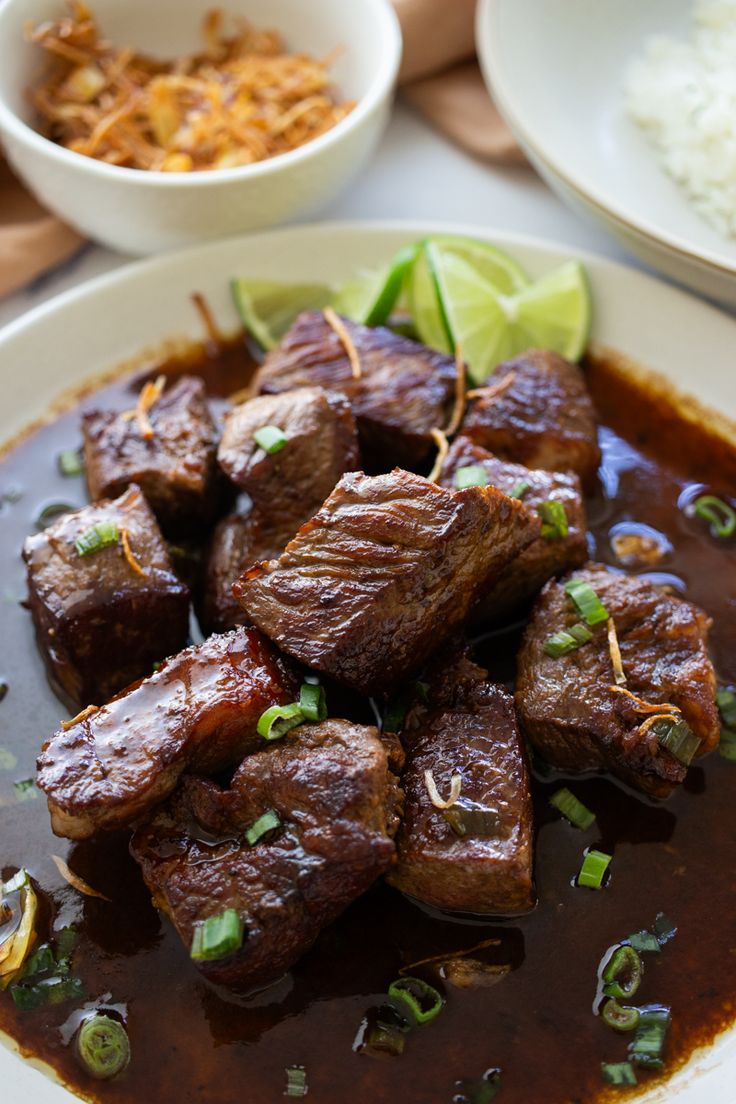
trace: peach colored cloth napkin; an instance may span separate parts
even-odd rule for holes
[[[404,54],[400,76],[404,97],[452,140],[476,156],[500,163],[519,163],[523,157],[485,90],[478,67],[474,60],[474,28],[475,0],[392,0],[400,20],[404,37]],[[84,242],[73,229],[43,209],[25,190],[0,156],[0,297],[21,287],[74,254]]]

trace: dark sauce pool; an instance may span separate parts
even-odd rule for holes
[[[603,778],[574,779],[573,790],[597,815],[597,826],[583,834],[560,819],[547,802],[561,778],[535,777],[537,909],[525,918],[492,923],[432,917],[388,887],[379,886],[353,905],[281,982],[249,1000],[215,990],[201,979],[170,926],[153,908],[123,835],[73,846],[52,836],[42,795],[32,789],[19,801],[13,783],[32,777],[38,748],[66,713],[46,683],[23,598],[24,575],[18,551],[40,508],[51,501],[86,502],[83,479],[59,476],[55,456],[79,443],[78,407],[20,441],[0,462],[0,637],[3,643],[0,672],[10,688],[0,707],[0,862],[6,877],[23,864],[42,891],[44,920],[51,932],[73,922],[81,930],[73,964],[87,994],[82,1000],[22,1013],[0,994],[0,1027],[27,1053],[49,1062],[72,1090],[89,1099],[120,1103],[270,1104],[284,1098],[287,1066],[305,1066],[309,1099],[324,1104],[394,1102],[445,1104],[460,1098],[458,1081],[501,1068],[503,1104],[590,1104],[602,1091],[600,1062],[625,1060],[627,1039],[608,1030],[592,1012],[598,963],[608,947],[665,913],[677,923],[678,935],[659,955],[648,955],[638,1003],[663,1002],[673,1006],[667,1074],[736,1018],[736,917],[732,880],[736,851],[736,766],[714,754],[694,766],[679,794],[656,807]],[[589,364],[591,385],[601,414],[604,460],[600,490],[589,503],[592,557],[615,564],[609,536],[615,524],[642,522],[663,534],[673,549],[655,569],[713,615],[712,652],[721,682],[736,682],[736,541],[716,541],[678,506],[702,485],[733,494],[736,457],[707,433],[673,420],[672,412],[623,383],[608,360]],[[431,1024],[410,1034],[403,1056],[381,1060],[356,1054],[354,1044],[366,1011],[379,1005],[400,968],[431,956],[464,950],[491,939],[497,940],[485,953],[502,970],[491,987],[464,990],[443,984],[426,967],[416,970],[445,990],[447,1005]],[[124,1077],[101,1086],[81,1072],[66,1041],[84,1003],[117,1007],[126,1017],[134,1059]],[[206,377],[215,403],[247,382],[249,359],[240,345],[167,366],[173,374],[185,367]],[[599,847],[613,855],[611,883],[600,893],[572,886],[585,846]],[[511,682],[518,630],[488,638],[478,649],[496,678]],[[61,879],[50,856],[59,855],[112,902],[82,896]],[[106,387],[103,403],[128,408],[141,377]],[[657,462],[657,445],[675,442],[665,463]],[[676,471],[677,458],[686,464],[687,478]]]

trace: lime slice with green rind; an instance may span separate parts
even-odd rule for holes
[[[449,251],[471,265],[479,275],[502,293],[511,294],[519,291],[530,284],[530,278],[516,260],[495,246],[487,242],[461,236],[449,235],[435,235],[427,239],[428,243],[438,247],[444,252]]]
[[[418,338],[425,344],[444,353],[452,353],[454,349],[454,342],[447,322],[438,290],[436,278],[429,262],[426,244],[420,251],[415,261],[408,281],[407,290],[408,306]]]
[[[536,346],[554,351],[572,361],[578,360],[584,352],[589,338],[592,315],[592,305],[589,285],[584,267],[578,262],[571,260],[541,278],[509,299],[506,309],[511,318],[520,343],[525,347]]]
[[[384,325],[402,294],[407,276],[413,265],[420,248],[419,243],[401,248],[389,264],[377,272],[366,274],[341,286],[336,293],[332,303],[333,308],[340,314],[356,322],[371,326]]]
[[[300,313],[310,310],[321,310],[330,304],[334,296],[334,290],[326,285],[310,284],[287,284],[269,281],[236,278],[231,281],[233,297],[242,321],[246,329],[264,349],[271,349],[275,347]]]

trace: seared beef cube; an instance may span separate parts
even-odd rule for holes
[[[467,438],[459,437],[453,442],[440,474],[440,484],[451,489],[456,486],[457,473],[466,467],[481,468],[487,483],[506,493],[520,498],[528,509],[537,510],[549,501],[559,502],[564,508],[568,530],[565,535],[541,535],[512,562],[497,582],[480,600],[473,615],[473,621],[498,621],[528,603],[539,591],[548,579],[584,563],[587,559],[586,520],[579,479],[573,472],[564,473],[525,468],[521,465],[500,460]]]
[[[258,396],[236,407],[227,415],[218,453],[219,464],[237,486],[248,493],[254,504],[267,510],[273,523],[294,518],[291,535],[321,506],[344,473],[360,467],[357,434],[352,410],[344,395],[326,391],[319,387],[306,387],[276,395]],[[278,427],[287,438],[286,445],[269,455],[255,440],[255,433],[267,426]]]
[[[594,485],[601,454],[597,442],[595,412],[580,368],[554,353],[539,349],[533,349],[498,366],[486,383],[488,392],[473,399],[462,423],[462,434],[501,458],[521,463],[531,468],[577,472],[587,490]],[[507,380],[511,381],[502,391],[497,388]]]
[[[226,631],[249,620],[232,592],[233,584],[247,568],[261,560],[279,556],[294,533],[271,528],[259,510],[253,508],[248,514],[233,513],[219,522],[214,531],[205,562],[202,598],[198,610],[198,617],[203,630],[207,633]]]
[[[151,510],[137,487],[131,487],[116,501],[104,501],[63,516],[43,531],[28,538],[22,553],[27,566],[29,602],[41,650],[54,686],[74,705],[103,701],[152,669],[153,663],[181,649],[188,636],[189,592],[173,572],[168,551]],[[74,542],[84,539],[98,540],[103,547],[82,555]],[[104,545],[100,533],[110,542]]]
[[[118,495],[132,482],[139,485],[166,533],[173,535],[194,532],[212,520],[216,511],[218,495],[215,427],[207,404],[203,380],[192,377],[183,377],[156,399],[141,419],[131,413],[89,412],[83,416],[84,450],[88,488],[91,500]]]
[[[451,358],[383,328],[370,328],[341,319],[357,356],[360,373],[357,378],[343,341],[320,312],[308,312],[299,316],[278,347],[268,354],[254,380],[254,391],[277,393],[300,387],[319,385],[346,394],[357,420],[363,454],[370,467],[385,471],[393,464],[412,468],[425,460],[433,448],[431,429],[446,426],[455,393],[456,368]]]
[[[374,478],[357,472],[345,476],[314,518],[303,526],[278,559],[257,565],[245,572],[233,589],[250,618],[285,651],[304,663],[366,694],[388,692],[418,668],[465,619],[472,606],[514,557],[535,538],[539,523],[521,504],[491,487],[474,487],[453,493],[418,476],[397,470]]]
[[[532,883],[532,807],[527,769],[512,698],[503,688],[483,681],[484,672],[466,662],[453,691],[445,684],[442,705],[430,707],[417,731],[408,737],[407,762],[401,779],[405,794],[404,818],[397,837],[398,863],[387,876],[390,882],[408,895],[441,909],[481,914],[513,914],[529,910],[534,902]],[[436,801],[449,801],[454,781],[461,786],[458,798],[448,809],[437,808]]]
[[[168,914],[187,949],[191,947],[195,926],[228,909],[236,910],[245,928],[242,948],[222,959],[196,963],[211,981],[244,990],[279,978],[313,943],[318,934],[389,867],[396,852],[391,837],[400,790],[389,768],[388,754],[375,729],[331,719],[319,725],[303,725],[244,761],[225,792],[212,782],[190,777],[165,807],[135,833],[131,848],[157,905]],[[265,813],[276,813],[271,830],[251,843],[245,834]]]
[[[127,826],[171,793],[184,770],[212,773],[232,765],[262,744],[256,728],[261,714],[270,706],[295,700],[296,684],[267,641],[257,631],[241,628],[225,635],[215,636],[170,658],[153,674],[95,712],[86,711],[46,742],[38,761],[37,785],[46,792],[55,834],[83,840],[99,831]]]
[[[705,647],[710,620],[699,608],[643,579],[611,572],[601,565],[591,565],[571,577],[589,583],[615,625],[625,685],[616,683],[615,643],[610,642],[605,622],[590,629],[593,639],[556,658],[544,651],[548,639],[582,620],[563,582],[549,581],[538,600],[518,658],[517,707],[525,733],[549,763],[565,770],[605,769],[646,794],[665,797],[686,775],[686,767],[659,741],[670,729],[668,718],[682,718],[701,742],[697,751],[704,754],[718,744],[720,727],[715,700],[715,675]]]

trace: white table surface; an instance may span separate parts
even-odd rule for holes
[[[489,166],[466,155],[432,129],[408,107],[398,103],[391,123],[373,161],[350,190],[328,208],[315,213],[310,220],[408,219],[443,220],[513,230],[553,240],[571,247],[586,249],[639,265],[618,244],[601,230],[569,211],[530,168]],[[0,327],[53,295],[124,264],[132,258],[91,244],[72,261],[19,293],[0,300]]]

